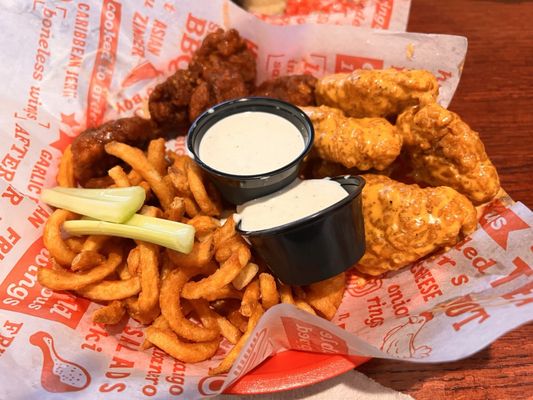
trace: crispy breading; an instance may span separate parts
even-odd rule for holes
[[[356,266],[361,272],[372,275],[379,275],[387,271],[399,269],[441,248],[454,245],[461,239],[475,230],[477,221],[475,208],[467,198],[449,187],[421,188],[417,184],[407,185],[381,175],[362,175],[366,182],[362,198],[366,243],[366,253]]]
[[[314,149],[320,158],[329,161],[339,163],[348,168],[356,168],[360,170],[367,170],[372,168],[383,170],[395,160],[400,153],[402,145],[402,137],[395,127],[383,118],[353,118],[345,117],[341,110],[324,106],[318,107],[302,107],[303,111],[309,116],[313,124],[315,132]]]
[[[433,186],[445,185],[453,188],[466,196],[476,204],[487,202],[496,196],[500,188],[499,178],[496,169],[488,157],[478,133],[473,130],[456,114],[435,103],[420,107],[414,107],[407,110],[398,117],[397,125],[404,138],[405,149],[413,169],[413,175],[416,181],[424,182]]]
[[[390,68],[382,70],[356,70],[351,73],[343,73],[326,76],[317,82],[315,94],[318,105],[325,105],[341,109],[347,115],[353,117],[395,117],[407,107],[436,101],[438,91],[438,83],[436,79],[430,72],[423,70],[398,70]]]

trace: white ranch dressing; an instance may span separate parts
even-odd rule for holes
[[[301,180],[297,179],[286,187],[276,192],[260,198],[249,201],[237,207],[238,217],[241,223],[240,229],[247,231],[256,231],[280,226],[304,218],[328,207],[348,196],[348,192],[337,182],[329,179],[319,179]]]
[[[303,137],[297,127],[288,120],[272,113],[253,111],[248,111],[231,115],[219,121],[209,128],[201,140],[199,148],[199,158],[208,166],[221,172],[236,175],[252,175],[270,172],[278,169],[288,164],[297,158],[303,151],[305,146]]]

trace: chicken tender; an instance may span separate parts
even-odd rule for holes
[[[359,119],[345,117],[341,110],[324,106],[319,107],[302,107],[303,111],[309,116],[313,124],[315,132],[314,149],[320,158],[341,164],[348,168],[356,168],[360,170],[367,170],[372,168],[382,170],[392,163],[400,153],[402,145],[402,137],[393,125],[383,118],[363,118]]]
[[[348,169],[340,164],[323,160],[312,153],[304,159],[299,175],[301,179],[321,179],[327,177],[333,177],[343,175],[359,175],[360,171],[356,168]]]
[[[301,75],[294,75],[284,76],[263,82],[252,94],[254,96],[260,96],[276,98],[299,106],[315,106],[315,87],[317,79],[311,75],[307,74],[303,74]]]
[[[473,130],[456,114],[434,103],[421,107],[414,107],[407,110],[398,117],[397,126],[404,139],[405,148],[414,171],[414,180],[435,186],[444,185],[449,186],[466,196],[476,204],[487,202],[496,196],[500,188],[499,178],[496,169],[489,159],[477,132]]]
[[[357,267],[361,272],[372,275],[379,275],[385,272],[399,269],[441,248],[454,245],[467,235],[474,231],[477,223],[476,210],[468,199],[450,187],[422,188],[415,184],[407,185],[381,175],[362,175],[366,182],[362,195],[362,200],[366,242],[366,252]]]
[[[343,73],[326,76],[317,82],[315,94],[318,105],[325,105],[341,109],[347,115],[353,117],[378,117],[393,118],[403,111],[407,107],[436,101],[438,93],[438,83],[436,79],[430,72],[423,70],[404,70],[386,69],[384,70],[356,70],[351,73]]]

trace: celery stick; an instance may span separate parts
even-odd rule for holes
[[[76,213],[97,219],[110,222],[121,223],[127,220],[141,208],[145,200],[145,192],[143,188],[138,186],[122,188],[96,189],[68,188],[57,187],[52,189],[44,189],[41,195],[41,200],[46,203],[58,208],[62,208]]]
[[[66,221],[63,225],[64,230],[68,233],[75,235],[84,235],[91,234],[115,236],[144,241],[160,245],[164,247],[184,253],[189,253],[192,249],[194,240],[195,228],[189,225],[159,218],[150,217],[138,214],[134,214],[129,220],[122,224],[91,220],[87,219]]]

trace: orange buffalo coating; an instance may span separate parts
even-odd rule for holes
[[[356,70],[351,73],[345,73],[330,75],[318,80],[315,91],[316,100],[318,105],[325,105],[341,109],[347,115],[353,117],[380,117],[393,118],[403,111],[407,107],[435,101],[438,93],[438,83],[435,77],[430,72],[423,70],[404,70],[387,69],[383,70]]]
[[[435,103],[420,107],[411,107],[399,116],[397,122],[398,129],[403,135],[405,149],[413,169],[413,175],[416,181],[424,182],[433,186],[446,185],[465,195],[476,204],[487,202],[496,196],[500,188],[499,178],[496,169],[488,157],[483,144],[480,139],[478,133],[473,130],[456,114]]]
[[[348,168],[356,168],[360,170],[367,170],[372,168],[383,170],[393,162],[400,153],[402,145],[402,136],[397,132],[396,128],[383,118],[346,118],[340,110],[324,106],[320,107],[302,107],[303,111],[309,116],[313,124],[315,132],[314,149],[320,158],[329,161],[339,163]]]
[[[363,190],[362,198],[366,243],[366,253],[356,266],[361,272],[372,275],[379,275],[387,271],[399,269],[441,248],[454,245],[461,239],[475,230],[477,222],[476,210],[468,199],[450,187],[422,188],[415,184],[407,185],[381,175],[362,175],[367,182]]]

